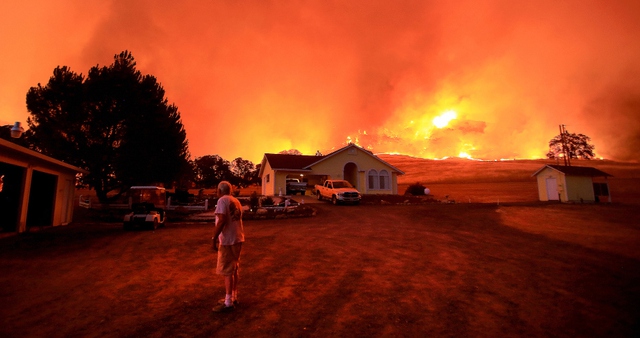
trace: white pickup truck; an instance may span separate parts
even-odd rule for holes
[[[326,199],[331,200],[332,204],[347,203],[359,204],[361,197],[360,193],[346,180],[327,180],[321,185],[316,185],[314,190],[317,196],[318,200]]]

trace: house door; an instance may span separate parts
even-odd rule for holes
[[[34,170],[32,178],[31,190],[29,196],[29,202],[27,212],[27,227],[38,226],[49,226],[53,225],[53,217],[56,193],[57,180],[57,176]]]
[[[343,170],[343,174],[344,180],[348,181],[352,185],[357,189],[359,189],[358,184],[358,172],[357,165],[354,163],[349,162],[345,165]]]
[[[546,183],[547,199],[551,201],[558,201],[559,199],[558,191],[557,186],[557,182],[556,178],[546,178]]]

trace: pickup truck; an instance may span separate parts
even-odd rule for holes
[[[361,197],[360,193],[346,180],[327,180],[321,185],[316,185],[314,189],[316,193],[318,200],[329,199],[334,205],[340,203],[348,203],[359,204]]]
[[[286,194],[289,195],[295,195],[298,193],[302,194],[300,195],[305,195],[307,187],[307,183],[305,182],[300,182],[300,180],[296,178],[287,178],[286,181]]]

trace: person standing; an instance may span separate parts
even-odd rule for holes
[[[227,181],[223,181],[218,184],[218,200],[215,211],[214,248],[217,252],[217,261],[216,274],[224,276],[224,280],[226,293],[224,300],[221,300],[213,309],[214,312],[226,312],[233,311],[238,303],[238,292],[237,288],[239,276],[239,264],[242,245],[245,239],[242,218],[242,207],[239,201],[231,195],[232,191],[232,185]]]

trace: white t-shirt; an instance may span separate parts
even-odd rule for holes
[[[232,245],[237,243],[244,242],[244,232],[242,220],[242,207],[240,203],[236,198],[229,195],[225,195],[220,197],[217,203],[215,211],[216,215],[216,223],[218,219],[218,214],[226,214],[228,222],[223,228],[219,236],[219,241],[220,245]]]

